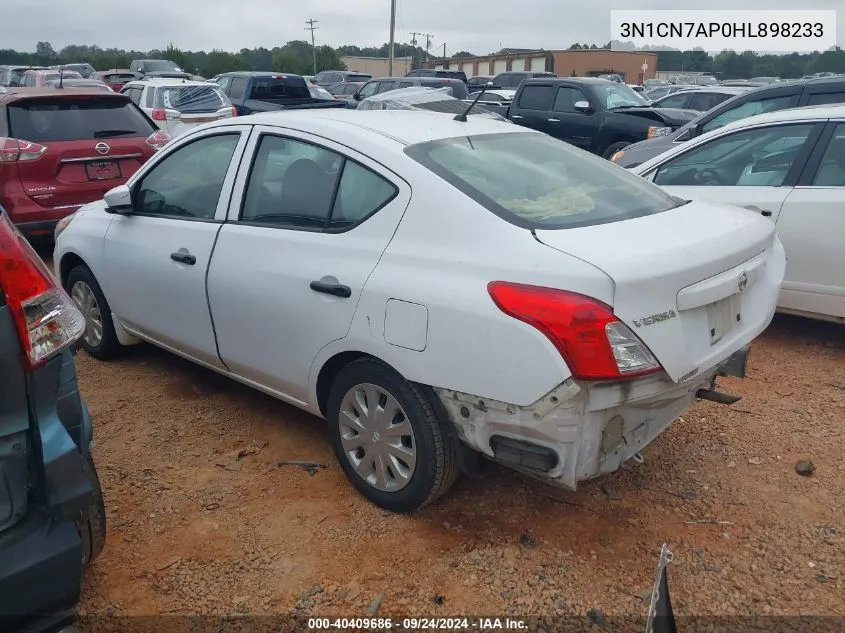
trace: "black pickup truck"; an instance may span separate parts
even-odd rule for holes
[[[294,74],[270,72],[230,72],[216,76],[214,80],[228,97],[240,116],[261,112],[275,111],[291,108],[298,109],[332,107],[347,107],[344,100],[325,100],[313,98],[304,77]]]
[[[650,138],[666,135],[700,115],[697,111],[650,107],[647,101],[626,85],[598,78],[564,78],[547,77],[525,80],[519,85],[508,113],[508,118],[515,123],[541,131],[598,155],[608,158],[627,145]]]

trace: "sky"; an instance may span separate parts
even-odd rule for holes
[[[2,0],[3,9],[0,24],[0,48],[34,51],[37,41],[49,41],[57,51],[69,44],[84,44],[146,51],[172,44],[184,50],[237,50],[262,46],[271,48],[295,39],[310,39],[305,20],[317,19],[316,44],[378,46],[389,39],[390,0],[244,0],[149,0],[131,1],[99,0]],[[445,43],[448,56],[462,50],[484,55],[504,47],[525,48],[568,48],[573,42],[605,44],[610,38],[610,9],[677,9],[677,3],[665,0],[489,0],[397,0],[396,42],[410,42],[412,31],[431,34],[431,53],[441,55]],[[707,2],[706,9],[785,9],[800,8],[791,0],[747,0],[740,6],[728,0]],[[817,0],[803,8],[836,9],[842,0]],[[841,46],[845,39],[845,9],[837,14],[837,40]],[[17,15],[32,18],[19,21],[13,18]]]

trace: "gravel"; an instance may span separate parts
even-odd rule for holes
[[[576,494],[557,490],[494,466],[484,479],[463,479],[448,497],[412,516],[390,515],[363,500],[348,483],[334,459],[321,420],[149,346],[136,347],[122,360],[100,363],[81,353],[76,357],[81,386],[95,420],[95,456],[105,492],[109,523],[106,551],[87,573],[81,614],[137,615],[154,613],[224,615],[293,614],[378,617],[479,615],[548,616],[544,631],[562,630],[561,615],[585,618],[597,630],[619,624],[619,615],[644,616],[662,542],[675,553],[668,572],[676,616],[845,614],[845,548],[843,514],[845,499],[845,349],[841,327],[779,317],[752,349],[748,379],[721,379],[722,389],[744,397],[731,408],[701,401],[644,452],[644,462],[583,485]],[[796,475],[797,460],[813,460],[812,477]]]

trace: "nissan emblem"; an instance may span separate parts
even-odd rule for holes
[[[100,142],[96,144],[94,149],[100,154],[103,155],[108,154],[110,147],[105,142]]]

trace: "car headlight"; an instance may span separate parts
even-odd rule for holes
[[[624,156],[625,152],[624,150],[619,150],[613,154],[610,161],[615,163],[619,160]]]
[[[670,127],[662,127],[650,126],[648,129],[648,133],[647,138],[650,139],[654,138],[669,135],[673,129]]]
[[[54,241],[58,238],[61,233],[67,228],[74,217],[78,212],[78,210],[58,221],[54,231]]]

